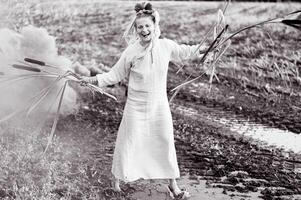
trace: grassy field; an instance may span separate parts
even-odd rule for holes
[[[5,199],[134,199],[130,196],[137,190],[131,184],[122,185],[124,192],[121,196],[110,191],[110,168],[116,133],[121,117],[124,100],[124,86],[119,85],[109,89],[121,99],[118,103],[104,97],[98,96],[94,99],[85,92],[79,91],[80,109],[77,113],[65,116],[60,120],[57,133],[53,143],[47,154],[43,156],[42,152],[46,145],[50,124],[40,130],[30,127],[20,129],[6,124],[0,124],[0,198]],[[200,88],[198,83],[203,83],[207,87],[209,78],[206,66],[199,66],[197,60],[184,62],[185,68],[177,75],[178,66],[171,63],[168,84],[168,91],[184,81],[191,72],[193,77],[207,71],[207,73],[199,82],[188,86],[179,93],[172,105],[181,105],[198,109],[198,105],[228,110],[231,113],[240,114],[257,122],[287,130],[297,133],[301,132],[300,70],[301,58],[300,31],[280,24],[272,24],[246,31],[233,38],[232,45],[218,64],[216,74],[219,80],[215,80],[210,94],[206,88]],[[291,155],[278,149],[271,149],[251,144],[243,140],[238,140],[231,136],[224,136],[224,127],[216,127],[173,111],[177,149],[182,173],[187,172],[207,177],[215,177],[218,182],[233,171],[243,170],[249,173],[247,178],[265,179],[261,182],[247,182],[241,177],[228,177],[227,183],[234,187],[225,187],[225,192],[233,190],[243,192],[260,190],[263,199],[281,199],[285,195],[301,194],[301,174],[296,169],[295,164],[287,161],[296,160],[296,155]],[[121,38],[126,25],[132,18],[132,12],[135,2],[113,1],[88,1],[84,3],[75,1],[41,1],[9,1],[1,7],[1,28],[7,27],[17,31],[22,27],[31,24],[38,27],[43,27],[56,38],[59,54],[88,66],[102,63],[111,67],[118,59],[125,46]],[[205,33],[216,19],[216,11],[224,6],[222,2],[153,2],[154,6],[160,12],[162,37],[173,39],[179,43],[196,44],[201,41]],[[226,13],[226,21],[230,26],[230,32],[247,25],[278,16],[301,8],[299,3],[231,3]]]

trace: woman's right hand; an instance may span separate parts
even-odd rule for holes
[[[90,84],[97,85],[98,83],[98,81],[96,76],[89,77],[85,76],[84,75],[80,81],[80,84],[83,86],[87,86],[85,85]]]

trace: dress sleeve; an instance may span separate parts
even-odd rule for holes
[[[115,84],[119,82],[125,78],[126,77],[127,77],[129,71],[129,67],[126,61],[126,54],[124,51],[121,56],[117,62],[111,69],[110,71],[105,73],[99,74],[96,75],[99,87],[102,87]]]
[[[166,39],[168,43],[169,48],[171,53],[170,54],[170,59],[173,61],[181,62],[181,61],[189,59],[197,58],[201,54],[198,52],[196,52],[198,45],[188,45],[182,44],[180,45],[173,41],[168,39]]]

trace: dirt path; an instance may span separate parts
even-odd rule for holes
[[[181,186],[186,187],[192,194],[191,199],[233,199],[271,199],[275,197],[286,199],[284,195],[296,195],[301,193],[300,174],[295,171],[296,166],[289,161],[293,158],[284,157],[284,152],[278,149],[270,149],[248,141],[248,138],[244,138],[233,133],[225,127],[189,113],[189,107],[185,107],[185,101],[178,100],[171,105],[174,121],[176,148],[182,177],[179,182]],[[60,141],[70,145],[70,148],[79,147],[78,158],[70,157],[76,168],[79,164],[84,162],[84,168],[88,176],[87,181],[98,189],[98,194],[110,199],[169,199],[165,181],[139,181],[129,184],[122,184],[123,194],[117,194],[112,191],[110,185],[110,170],[117,128],[121,119],[123,103],[117,103],[102,97],[98,97],[91,102],[84,100],[83,109],[76,115],[65,118],[60,129]],[[73,162],[80,158],[79,163]]]

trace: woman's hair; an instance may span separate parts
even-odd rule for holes
[[[144,3],[138,3],[136,4],[134,9],[136,12],[136,18],[145,17],[151,17],[151,19],[152,19],[154,23],[156,23],[156,19],[154,15],[154,10],[152,8],[152,4],[151,4],[147,2],[142,2]]]
[[[128,26],[124,33],[123,37],[129,45],[139,40],[139,38],[136,32],[136,19],[143,17],[150,17],[154,23],[155,27],[154,37],[157,38],[159,38],[161,32],[160,31],[159,23],[160,21],[160,17],[158,12],[154,9],[153,8],[151,3],[147,2],[142,2],[144,3],[137,3],[134,8],[135,12],[135,14],[132,21],[131,22]]]

